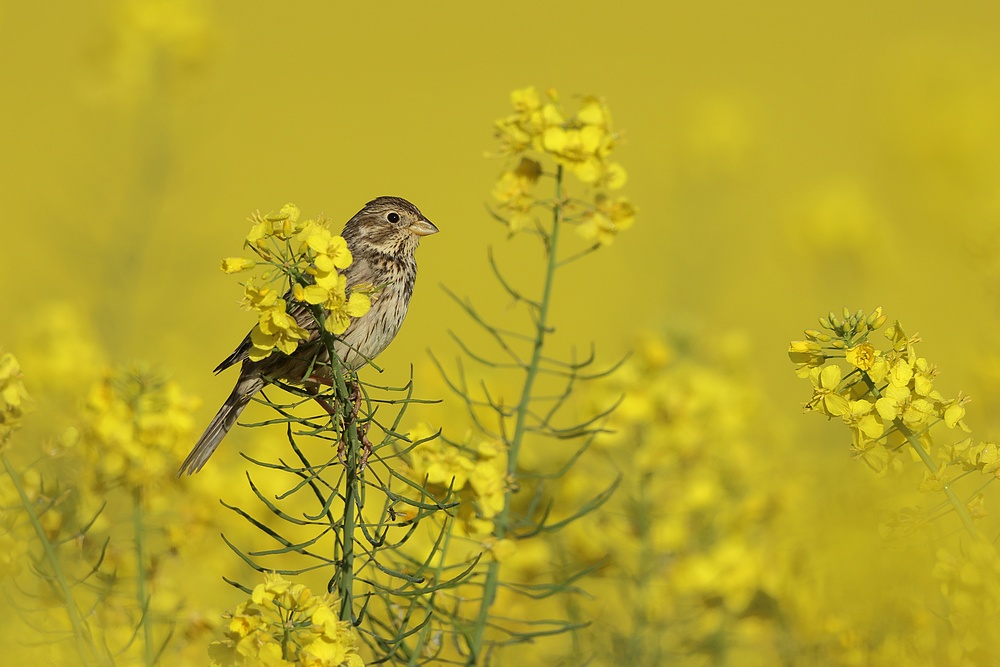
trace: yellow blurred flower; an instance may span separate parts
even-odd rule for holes
[[[149,90],[165,86],[172,77],[195,70],[206,61],[212,40],[212,32],[207,3],[202,0],[122,0],[116,2],[113,31],[108,44],[106,65],[109,71],[108,87],[126,102],[142,100]]]
[[[475,466],[474,462],[457,448],[448,444],[439,438],[422,444],[412,450],[413,466],[417,479],[425,478],[427,483],[437,485],[457,491],[463,489],[466,485],[470,474]]]
[[[627,230],[633,225],[636,213],[635,209],[625,196],[612,199],[602,194],[595,196],[595,209],[584,214],[583,219],[577,229],[578,233],[584,238],[601,246],[610,245],[620,231]]]
[[[529,115],[539,109],[541,105],[540,98],[536,89],[533,85],[525,88],[512,91],[510,96],[511,104],[518,113],[524,115]]]
[[[475,504],[480,517],[487,519],[493,519],[503,508],[507,486],[505,459],[491,458],[476,463],[469,477],[469,481],[476,494]]]
[[[199,401],[183,392],[176,382],[159,378],[142,368],[107,372],[90,390],[85,411],[80,449],[93,474],[92,482],[98,491],[124,485],[127,489],[154,489],[173,482],[177,462],[189,449],[194,427],[193,412]]]
[[[536,203],[533,191],[541,173],[541,164],[536,161],[523,156],[516,169],[503,173],[494,187],[493,196],[499,203],[499,212],[507,217],[507,222],[511,233],[515,233],[532,225],[531,209]]]
[[[0,443],[5,442],[11,431],[18,427],[28,395],[23,383],[20,364],[13,354],[0,352]]]
[[[19,535],[15,533],[12,526],[8,525],[8,521],[0,521],[0,579],[15,576],[21,572],[28,561],[28,550],[29,540],[26,535]]]
[[[499,540],[491,538],[482,543],[483,551],[488,554],[491,559],[497,562],[504,562],[517,553],[518,549],[517,543],[514,540],[507,538]]]
[[[575,200],[573,207],[583,206],[584,211],[576,220],[578,233],[598,246],[610,245],[618,232],[629,228],[634,221],[635,209],[625,198],[610,199],[604,191],[622,188],[627,180],[627,173],[621,164],[610,161],[609,157],[618,139],[618,133],[614,130],[610,112],[604,102],[596,96],[584,96],[577,114],[567,115],[562,109],[558,93],[553,89],[547,91],[548,102],[543,102],[536,89],[531,87],[513,91],[511,101],[516,113],[496,121],[497,136],[501,143],[501,155],[522,156],[518,168],[503,171],[494,188],[493,196],[500,204],[497,214],[507,223],[512,234],[532,226],[534,221],[531,213],[534,206],[562,206],[563,202],[552,203],[535,197],[534,188],[542,171],[541,161],[521,155],[532,150],[546,156],[562,169],[574,175],[593,192],[593,205]]]
[[[463,530],[469,535],[479,535],[491,533],[493,529],[493,520],[503,508],[505,495],[508,488],[507,471],[507,454],[505,446],[500,441],[483,439],[475,443],[470,432],[462,446],[452,444],[441,438],[433,438],[419,444],[410,451],[410,462],[414,479],[425,480],[429,489],[436,497],[443,498],[449,490],[456,494],[460,502],[459,516]],[[425,424],[417,424],[407,436],[414,442],[430,438],[435,432]]]

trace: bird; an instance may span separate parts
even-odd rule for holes
[[[412,203],[400,197],[382,196],[369,202],[346,223],[341,233],[354,259],[344,271],[348,293],[354,286],[371,285],[377,288],[369,312],[351,321],[348,327],[335,341],[334,350],[345,370],[356,371],[380,354],[395,338],[406,316],[416,277],[415,253],[421,238],[440,231]],[[178,476],[195,473],[201,470],[252,399],[267,383],[268,379],[279,379],[301,385],[319,364],[329,362],[318,324],[308,306],[287,298],[289,313],[307,333],[307,337],[289,356],[277,350],[257,362],[249,358],[252,345],[249,333],[240,345],[213,370],[217,374],[240,362],[240,373],[234,388],[178,470]]]

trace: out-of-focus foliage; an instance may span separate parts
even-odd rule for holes
[[[0,409],[20,421],[2,447],[44,532],[80,579],[103,557],[90,588],[77,588],[84,611],[101,596],[109,602],[87,620],[121,664],[143,664],[146,627],[165,664],[205,664],[209,642],[224,633],[222,614],[245,599],[221,577],[250,582],[254,576],[217,538],[220,531],[249,550],[271,546],[237,517],[219,513],[217,501],[251,506],[239,449],[262,459],[274,447],[268,429],[237,429],[206,470],[180,484],[163,477],[139,505],[128,489],[130,449],[105,450],[125,429],[119,412],[135,373],[137,358],[151,364],[161,425],[134,424],[129,436],[149,443],[149,428],[165,429],[152,450],[168,469],[231,386],[208,373],[252,326],[216,263],[243,231],[246,208],[290,199],[341,222],[374,195],[397,194],[418,201],[443,232],[419,252],[420,276],[405,328],[368,379],[384,385],[405,385],[412,360],[421,396],[447,393],[423,350],[439,344],[460,314],[436,284],[462,285],[492,315],[503,315],[510,302],[482,266],[484,240],[503,241],[482,205],[497,168],[481,154],[490,144],[489,124],[508,92],[531,83],[600,92],[615,102],[618,156],[629,166],[629,193],[643,217],[593,264],[569,264],[555,290],[554,340],[565,347],[595,343],[607,353],[634,351],[629,363],[577,409],[625,393],[612,425],[582,469],[549,489],[569,507],[621,471],[623,484],[611,503],[555,541],[486,545],[512,576],[530,583],[593,565],[564,616],[596,620],[585,634],[503,650],[499,664],[635,660],[684,664],[994,664],[986,643],[996,611],[996,560],[992,550],[957,534],[909,453],[869,450],[883,477],[851,460],[852,432],[798,410],[810,398],[784,358],[785,340],[834,304],[879,304],[923,338],[919,351],[942,369],[933,386],[944,397],[973,396],[962,419],[975,435],[956,460],[986,452],[1000,427],[1000,199],[1000,81],[995,4],[970,0],[913,9],[912,3],[643,3],[509,4],[487,16],[479,5],[231,5],[206,1],[108,0],[98,3],[3,3],[0,8],[2,203],[7,216],[0,245],[0,347],[17,358],[30,401],[3,383]],[[5,618],[0,634],[10,664],[76,664],[60,587],[53,586],[12,478],[0,475],[0,560]],[[492,474],[473,484],[478,465],[498,465],[491,445],[470,437],[467,493],[490,512]],[[967,510],[989,541],[999,533],[993,484]],[[431,443],[414,463],[437,480],[467,464],[443,458]],[[413,422],[461,424],[457,409],[449,406],[413,410]],[[523,466],[546,471],[565,451],[524,450]],[[142,510],[146,552],[143,575],[134,550],[136,507]],[[875,409],[857,418],[858,445],[874,434]],[[941,427],[943,448],[958,447],[967,436]],[[93,491],[98,480],[111,502],[102,512]],[[102,435],[98,424],[116,414],[115,428]],[[531,239],[519,234],[510,246],[523,251]],[[962,479],[974,489],[981,471]]]

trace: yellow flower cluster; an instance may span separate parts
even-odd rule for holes
[[[880,307],[870,314],[845,310],[842,318],[833,313],[819,320],[824,331],[806,330],[805,339],[790,343],[789,354],[799,376],[810,379],[814,391],[805,408],[833,418],[840,418],[852,432],[852,453],[880,475],[903,464],[898,453],[907,443],[933,456],[935,465],[927,471],[921,490],[940,490],[952,466],[992,473],[1000,472],[1000,455],[993,443],[973,444],[970,438],[944,447],[935,443],[930,428],[942,423],[949,429],[969,430],[964,421],[968,397],[946,398],[933,387],[938,368],[915,352],[918,337],[908,337],[898,322],[887,328],[885,336],[889,343],[885,350],[878,349],[869,337],[887,321]],[[842,358],[844,364],[826,362]]]
[[[0,454],[0,574],[8,603],[22,613],[6,614],[5,640],[16,638],[30,649],[7,660],[11,664],[98,664],[85,656],[93,647],[99,655],[114,653],[116,664],[141,664],[144,647],[144,628],[151,628],[157,648],[176,630],[175,639],[163,651],[161,663],[199,664],[182,656],[197,651],[204,657],[206,640],[195,617],[215,608],[210,600],[198,598],[202,584],[189,562],[226,559],[227,553],[214,554],[205,540],[216,514],[218,485],[186,486],[182,496],[173,471],[194,440],[192,413],[196,403],[172,382],[160,381],[141,371],[104,372],[99,381],[88,380],[89,370],[104,355],[80,329],[63,328],[63,308],[46,312],[60,336],[36,335],[30,365],[63,371],[46,377],[44,396],[36,403],[43,429],[24,432],[31,446]],[[8,390],[21,384],[16,362],[2,354],[0,400],[8,401]],[[83,351],[89,353],[73,367],[63,355]],[[58,580],[65,579],[74,599],[68,599]],[[24,401],[23,386],[13,394]],[[73,634],[84,643],[83,656]],[[83,617],[77,625],[71,620],[75,613]],[[75,424],[65,429],[62,420]]]
[[[81,453],[92,471],[91,479],[96,487],[104,490],[121,486],[127,489],[151,489],[173,481],[177,463],[190,447],[194,425],[192,415],[199,401],[184,393],[176,382],[158,378],[142,369],[124,371],[109,371],[92,388],[87,399],[81,442]]]
[[[594,96],[585,96],[578,111],[571,115],[566,113],[555,90],[549,89],[544,100],[533,86],[510,93],[514,113],[496,121],[495,126],[503,155],[521,158],[517,166],[501,173],[492,195],[498,204],[498,213],[507,223],[511,233],[537,226],[534,217],[535,208],[549,206],[534,194],[534,189],[544,172],[542,161],[546,156],[594,191],[592,204],[575,199],[573,208],[581,208],[572,218],[581,236],[599,246],[611,244],[617,234],[633,225],[636,210],[625,197],[611,198],[606,191],[620,189],[628,179],[624,168],[609,158],[620,136],[613,127],[610,111],[602,100]],[[536,157],[527,155],[530,150]]]
[[[507,486],[507,451],[498,441],[482,439],[475,442],[469,441],[460,446],[451,444],[442,438],[431,438],[434,432],[427,424],[417,424],[407,436],[413,442],[427,439],[410,451],[411,478],[424,484],[432,494],[443,500],[449,489],[458,495],[461,502],[459,514],[464,531],[468,536],[481,537],[493,533],[493,520],[503,508],[504,496]]]
[[[17,428],[23,413],[24,404],[28,396],[27,392],[23,384],[20,365],[14,354],[0,352],[0,446],[5,442],[11,431]]]
[[[349,622],[339,620],[335,612],[336,600],[330,596],[314,596],[303,584],[294,584],[277,574],[265,574],[265,582],[255,587],[249,600],[241,603],[225,616],[230,620],[223,639],[213,642],[209,649],[212,667],[364,667],[364,662],[357,652],[357,635],[351,630]]]
[[[630,359],[591,393],[596,413],[620,398],[618,408],[611,414],[595,444],[601,456],[587,457],[559,483],[558,499],[572,507],[581,505],[619,471],[623,478],[615,495],[602,507],[567,527],[564,535],[566,556],[574,567],[602,565],[586,587],[595,600],[584,608],[600,632],[612,632],[600,645],[631,647],[603,664],[662,664],[653,656],[692,653],[699,657],[689,664],[711,663],[714,642],[729,634],[764,645],[764,636],[748,639],[766,620],[766,613],[755,609],[756,600],[778,596],[771,573],[775,568],[774,556],[761,536],[769,534],[783,492],[778,484],[752,485],[768,464],[748,439],[748,424],[755,411],[754,393],[732,374],[686,355],[659,337],[649,336],[638,342]]]
[[[366,314],[372,305],[367,290],[354,289],[349,296],[346,291],[346,277],[340,272],[351,265],[353,259],[345,240],[331,232],[329,219],[301,220],[299,209],[293,204],[287,204],[277,212],[264,215],[255,212],[251,217],[252,227],[246,238],[246,245],[271,267],[263,274],[263,284],[252,279],[244,284],[244,305],[258,314],[258,322],[251,332],[251,360],[260,361],[276,350],[289,355],[309,336],[302,317],[310,317],[303,308],[299,308],[300,318],[289,312],[288,298],[292,298],[299,303],[321,306],[325,312],[324,328],[336,336],[346,331],[351,319]],[[258,262],[244,257],[230,257],[222,260],[222,270],[227,273],[237,273],[255,268]],[[279,279],[285,280],[290,288],[284,290],[284,297],[270,284]]]

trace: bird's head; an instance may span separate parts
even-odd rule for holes
[[[368,252],[375,252],[395,257],[412,255],[419,243],[421,237],[439,232],[438,228],[428,220],[423,215],[415,206],[406,200],[398,197],[383,196],[370,201],[346,223],[342,234],[354,253],[362,249]]]

